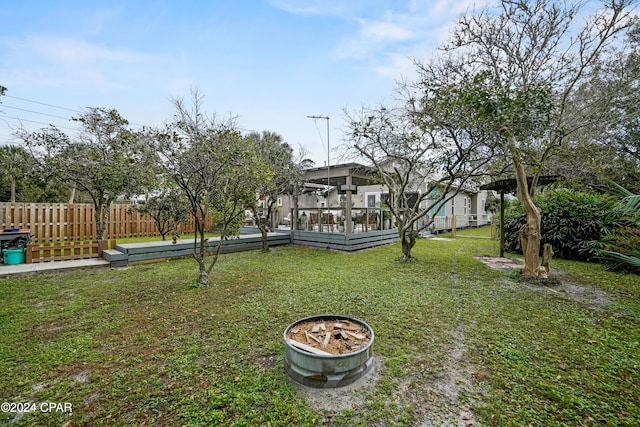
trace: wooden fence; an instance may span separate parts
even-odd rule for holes
[[[29,229],[35,242],[83,241],[96,239],[94,208],[93,204],[35,203],[14,203],[2,202],[0,206],[0,224],[3,229],[14,228]],[[160,235],[152,218],[135,210],[135,206],[128,204],[113,204],[110,209],[109,221],[106,235],[106,239],[118,239],[132,237],[144,237]],[[194,221],[191,219],[180,226],[180,232],[185,234],[194,232]],[[213,228],[213,221],[210,219],[207,229]]]
[[[104,241],[70,242],[63,242],[39,244],[28,244],[25,253],[25,260],[26,264],[45,262],[97,258],[102,257],[103,251],[110,248],[114,248],[116,244],[116,240],[102,240]]]

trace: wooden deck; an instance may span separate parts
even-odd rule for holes
[[[171,241],[145,242],[140,243],[116,244],[115,249],[109,250],[103,252],[103,257],[111,262],[111,266],[122,266],[134,263],[180,257],[191,256],[194,249],[194,239],[180,239],[175,244]],[[247,234],[235,239],[225,240],[222,245],[221,253],[229,253],[257,249],[261,248],[262,242],[260,234]],[[291,238],[288,232],[272,232],[267,235],[270,246],[286,245],[291,243]],[[220,238],[211,238],[207,240],[209,245],[208,250],[215,251],[220,242]]]
[[[348,235],[341,233],[325,233],[302,231],[279,230],[267,234],[270,247],[290,244],[351,252],[396,242],[400,239],[396,230],[373,231]],[[129,264],[189,256],[193,253],[193,239],[180,239],[175,244],[170,241],[166,241],[120,244],[116,244],[115,248],[103,251],[103,257],[114,266],[125,266]],[[242,234],[236,239],[225,240],[221,249],[221,253],[229,253],[257,249],[261,248],[262,242],[260,233]],[[210,238],[209,243],[209,250],[215,250],[219,242],[219,238]]]

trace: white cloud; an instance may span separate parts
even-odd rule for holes
[[[362,19],[359,20],[361,27],[361,36],[368,39],[372,39],[384,41],[389,40],[395,41],[398,40],[404,40],[411,39],[413,36],[412,30],[403,26],[393,22],[373,22]]]
[[[346,17],[351,14],[353,10],[358,8],[360,1],[328,0],[271,0],[270,3],[274,8],[280,9],[292,14],[303,15],[337,16]]]
[[[369,62],[368,68],[376,70],[381,76],[397,79],[414,73],[409,72],[412,67],[410,58],[427,58],[448,38],[459,17],[467,11],[480,8],[494,3],[494,0],[463,0],[459,1],[445,0],[432,1],[420,0],[411,0],[402,5],[393,2],[393,8],[373,16],[352,18],[359,24],[358,31],[345,36],[335,50],[336,56],[341,59],[350,59]]]
[[[47,70],[47,81],[60,83],[64,81],[71,82],[75,84],[88,84],[98,87],[111,87],[116,86],[107,75],[121,67],[134,64],[140,64],[154,59],[150,56],[137,53],[124,49],[107,47],[79,39],[40,35],[31,35],[18,39],[0,39],[0,44],[16,68],[36,70]],[[37,77],[39,73],[29,73],[34,80],[31,84],[42,84],[43,80]]]
[[[112,49],[99,45],[76,39],[36,36],[31,36],[25,40],[25,46],[30,50],[39,54],[52,62],[70,65],[85,65],[93,63],[96,61],[119,62],[136,62],[143,58],[139,55],[124,49]]]

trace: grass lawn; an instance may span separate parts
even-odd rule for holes
[[[0,280],[0,399],[6,402],[71,403],[73,414],[40,410],[22,415],[0,412],[0,424],[15,421],[15,426],[140,425],[173,425],[296,426],[329,424],[339,426],[458,425],[460,411],[474,414],[467,422],[490,426],[640,425],[640,277],[606,272],[600,265],[560,261],[552,263],[572,280],[572,291],[518,282],[515,276],[489,269],[473,256],[498,254],[497,241],[459,237],[454,241],[420,240],[414,250],[417,263],[398,264],[399,244],[349,254],[295,247],[276,247],[266,254],[256,251],[223,255],[213,271],[212,287],[191,288],[198,271],[191,258],[118,269],[99,268]],[[283,372],[283,330],[299,318],[323,313],[336,313],[365,320],[375,331],[375,354],[380,363],[375,384],[352,391],[363,396],[362,403],[334,413],[313,405]],[[604,295],[608,304],[590,302]]]

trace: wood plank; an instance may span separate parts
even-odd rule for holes
[[[311,339],[315,341],[319,344],[321,344],[321,342],[319,338],[315,337],[316,336],[309,334],[306,330],[305,333],[307,340]]]
[[[330,332],[326,332],[325,335],[325,337],[322,344],[324,346],[322,347],[326,347],[329,344],[332,333]]]
[[[332,354],[316,348],[312,347],[300,342],[294,340],[288,339],[288,343],[295,347],[313,354],[322,355],[332,355]]]
[[[354,333],[348,330],[345,330],[344,332],[349,335],[352,336],[357,339],[361,340],[366,338],[366,336],[359,334]]]

